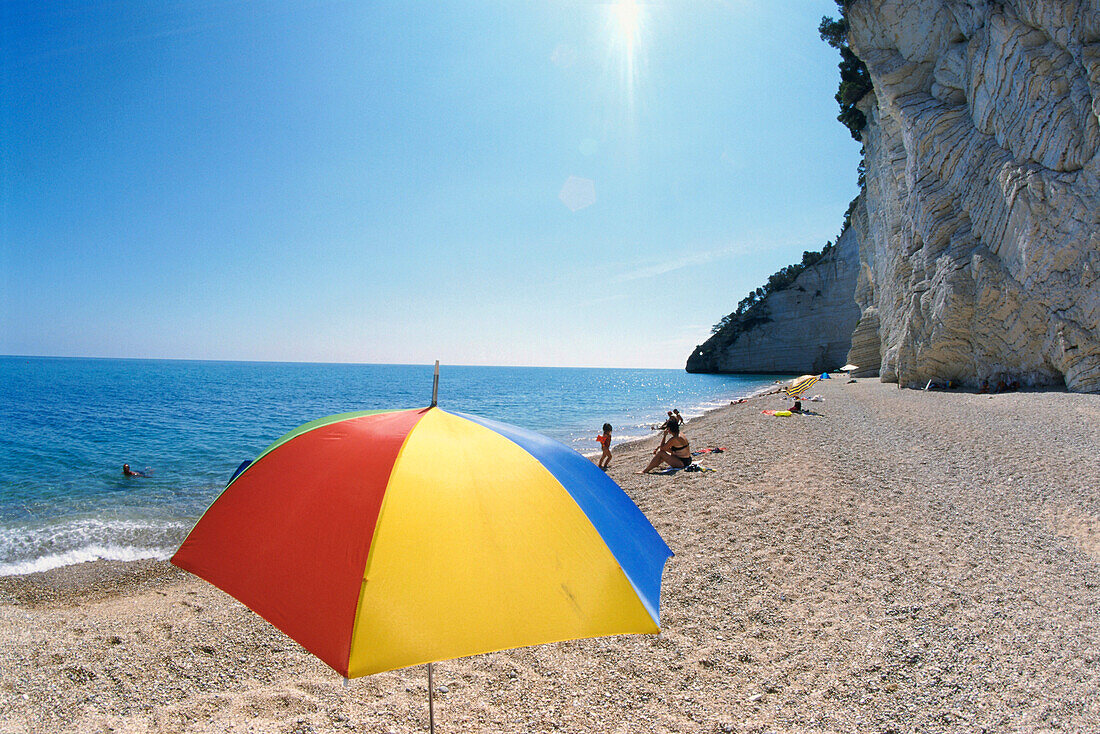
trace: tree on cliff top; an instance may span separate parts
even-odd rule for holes
[[[851,0],[836,0],[840,14],[840,18],[823,17],[818,29],[821,38],[831,46],[838,49],[842,59],[839,65],[841,80],[835,98],[840,106],[840,113],[837,119],[849,129],[854,139],[861,140],[860,132],[866,125],[866,116],[856,105],[865,94],[873,88],[869,73],[865,65],[850,49],[847,38],[849,29],[846,14],[847,7],[851,4]]]
[[[805,251],[801,263],[789,265],[770,276],[766,284],[751,292],[739,302],[735,311],[725,316],[712,327],[711,333],[715,334],[732,325],[744,329],[746,319],[768,320],[753,308],[761,303],[771,293],[785,289],[791,286],[803,270],[816,264],[831,251],[834,244],[828,241],[820,252]]]

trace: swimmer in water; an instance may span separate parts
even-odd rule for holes
[[[129,477],[147,477],[148,475],[142,472],[137,471],[133,471],[128,464],[124,464],[122,471],[123,475]]]

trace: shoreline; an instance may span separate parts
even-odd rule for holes
[[[91,587],[104,586],[113,590],[121,590],[136,577],[146,578],[169,577],[184,573],[175,568],[167,559],[143,558],[129,561],[99,559],[64,565],[45,570],[19,574],[0,575],[0,604],[6,597],[17,600],[32,598],[40,600],[57,600],[68,594],[81,597],[81,587],[88,587],[87,598],[92,598]],[[763,388],[749,395],[705,411],[685,421],[685,430],[693,423],[711,414],[741,403],[772,395]],[[629,440],[613,446],[616,451],[633,451],[658,438],[660,434],[654,429],[651,435]],[[599,458],[600,451],[582,454],[586,459]]]
[[[5,522],[0,529],[0,578],[37,572],[96,559],[111,560],[168,559],[242,459],[256,456],[261,449],[296,423],[286,415],[313,415],[309,402],[269,405],[261,417],[235,417],[205,425],[202,412],[180,424],[169,419],[170,405],[145,412],[139,452],[122,429],[112,431],[95,447],[80,440],[79,421],[66,421],[45,445],[17,432],[5,486],[12,488],[0,505]],[[542,369],[543,379],[527,387],[509,368],[473,370],[455,385],[457,405],[469,412],[535,428],[583,454],[598,446],[592,438],[607,419],[620,428],[620,437],[649,437],[648,425],[662,416],[666,405],[677,404],[686,415],[707,410],[757,388],[768,377],[756,376],[749,379],[702,379],[678,374],[636,378],[641,381],[633,385],[630,370],[581,371],[574,384],[552,368]],[[120,456],[156,471],[151,479],[121,480],[116,466],[104,466],[107,456]],[[469,386],[504,379],[501,398],[474,398]],[[410,377],[401,373],[355,375],[379,379],[381,387],[405,390]],[[148,375],[139,370],[133,377],[148,389],[164,376],[155,371]],[[187,384],[197,388],[220,372],[190,374]],[[296,372],[282,376],[298,385],[310,375]],[[110,400],[84,412],[113,411]],[[268,390],[260,396],[269,401],[282,400]]]
[[[0,602],[6,594],[14,598],[23,598],[27,595],[49,599],[60,598],[64,589],[76,594],[79,584],[116,586],[120,579],[129,578],[128,568],[140,569],[140,576],[155,575],[154,569],[160,569],[160,576],[169,577],[180,572],[165,559],[150,557],[125,561],[110,559],[99,559],[58,566],[45,570],[16,574],[0,574]],[[765,396],[775,385],[760,388],[749,394],[731,401],[728,405],[719,405],[687,419],[686,425],[741,402]],[[653,430],[650,435],[631,439],[612,446],[615,451],[632,450],[653,440],[661,434]],[[591,453],[577,452],[586,458],[595,459],[601,454],[597,450]]]
[[[717,405],[709,409],[705,409],[701,413],[685,419],[685,430],[695,421],[705,418],[714,413],[748,401],[775,395],[781,384],[786,384],[786,381],[780,381],[770,386],[758,389],[750,394],[736,398],[727,404]],[[650,435],[637,437],[612,444],[613,451],[624,450],[633,450],[660,437],[659,429],[650,427]],[[602,454],[598,449],[591,452],[580,452],[585,458],[596,459]]]
[[[636,476],[657,437],[615,447],[609,473],[640,506],[675,552],[665,568],[661,602],[662,632],[556,643],[437,663],[436,716],[443,731],[592,731],[759,732],[1049,730],[1090,731],[1100,716],[1100,499],[1093,486],[1100,473],[1100,397],[1059,391],[997,394],[904,390],[873,380],[830,380],[813,388],[825,401],[806,405],[814,413],[777,419],[759,412],[791,401],[775,395],[750,399],[689,420],[684,430],[694,449],[723,446],[731,450],[699,458],[715,472]],[[422,731],[427,722],[424,666],[359,678],[349,684],[268,624],[217,589],[160,561],[129,563],[93,562],[0,581],[0,731],[244,732],[249,731]]]

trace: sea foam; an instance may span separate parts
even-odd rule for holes
[[[167,559],[182,540],[189,528],[189,524],[171,520],[127,519],[85,517],[56,522],[22,526],[0,527],[0,558],[6,559],[0,565],[0,576],[25,574],[49,570],[57,567],[95,560],[129,561],[152,558]]]
[[[20,562],[0,564],[0,576],[21,575],[47,571],[64,566],[99,560],[132,561],[147,559],[165,560],[172,555],[172,551],[167,549],[92,545],[58,554],[51,554]]]

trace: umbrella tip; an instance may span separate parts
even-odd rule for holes
[[[433,386],[431,403],[429,407],[436,407],[437,405],[439,374],[439,360],[436,360],[434,370]]]

